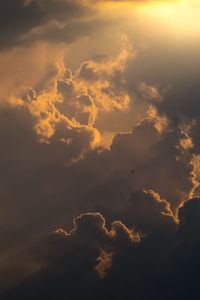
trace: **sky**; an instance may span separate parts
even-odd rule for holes
[[[0,0],[0,7],[0,234],[0,296],[1,300],[46,299],[86,300],[139,299],[198,299],[200,235],[200,84],[200,0],[155,1],[147,0],[133,1],[83,0]]]

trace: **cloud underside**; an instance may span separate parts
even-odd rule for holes
[[[199,248],[199,199],[193,199],[187,202],[179,211],[179,225],[176,224],[170,215],[160,214],[162,205],[160,201],[149,191],[148,195],[152,198],[150,206],[155,202],[158,209],[155,218],[162,218],[166,226],[157,231],[157,224],[153,223],[150,232],[146,235],[135,229],[130,230],[120,221],[112,222],[110,230],[107,229],[104,217],[99,213],[85,213],[74,219],[74,227],[69,233],[60,228],[50,236],[45,244],[41,246],[42,252],[51,264],[47,269],[31,277],[21,285],[4,295],[3,299],[8,299],[14,295],[19,298],[28,297],[32,299],[38,298],[49,299],[55,299],[55,297],[66,297],[74,299],[96,299],[121,299],[122,296],[129,297],[133,294],[133,286],[135,297],[155,299],[168,299],[173,291],[174,297],[188,297],[192,293],[198,292],[198,285],[194,284],[196,276],[198,276],[199,260],[198,254]]]

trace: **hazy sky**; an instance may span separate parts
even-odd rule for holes
[[[0,187],[0,241],[0,299],[64,299],[68,300],[121,299],[197,299],[200,261],[198,255],[200,248],[200,186],[200,102],[200,0],[158,1],[55,0],[0,0],[0,7]]]

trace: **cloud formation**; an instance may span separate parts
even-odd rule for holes
[[[2,0],[0,4],[0,24],[2,29],[0,35],[0,154],[1,234],[0,265],[2,280],[0,290],[2,299],[53,299],[58,298],[81,299],[169,299],[172,293],[176,299],[190,297],[198,277],[199,257],[199,184],[200,176],[199,127],[199,28],[193,2],[183,1],[126,1],[42,0],[18,1]],[[195,7],[198,16],[199,8],[197,1]]]
[[[74,219],[74,226],[69,234],[65,230],[59,229],[48,239],[48,246],[43,253],[46,253],[46,249],[51,248],[46,257],[51,262],[49,267],[44,271],[32,277],[21,285],[3,296],[3,300],[15,294],[18,298],[30,296],[30,300],[41,296],[45,299],[52,299],[56,296],[63,297],[72,297],[77,300],[81,295],[83,299],[91,299],[94,297],[107,299],[112,298],[120,299],[123,295],[127,297],[131,295],[134,285],[134,295],[145,300],[147,296],[153,299],[159,299],[163,293],[163,288],[165,288],[165,300],[173,290],[174,297],[178,296],[189,295],[192,291],[196,293],[196,288],[192,283],[195,277],[199,262],[197,252],[199,241],[198,235],[185,234],[193,231],[193,228],[198,227],[198,217],[191,220],[190,216],[192,211],[198,216],[197,209],[199,205],[199,199],[193,199],[188,202],[180,209],[179,214],[180,223],[178,229],[174,228],[174,235],[171,240],[166,236],[161,240],[159,236],[141,236],[128,229],[124,224],[118,221],[113,222],[109,232],[105,226],[105,220],[101,214],[97,213],[86,213]],[[189,272],[183,271],[185,266],[190,262],[190,268]],[[184,279],[188,281],[186,285],[181,285]],[[172,283],[176,278],[176,286]],[[140,288],[145,285],[145,289]],[[153,276],[152,280],[148,277]]]

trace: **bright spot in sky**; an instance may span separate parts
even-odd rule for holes
[[[156,2],[149,4],[142,5],[138,6],[138,13],[142,14],[148,19],[152,19],[152,21],[156,21],[163,25],[166,25],[170,30],[170,28],[179,32],[183,34],[192,34],[192,35],[200,33],[200,2],[194,1],[189,2],[187,1],[182,1],[175,3],[156,3]]]

